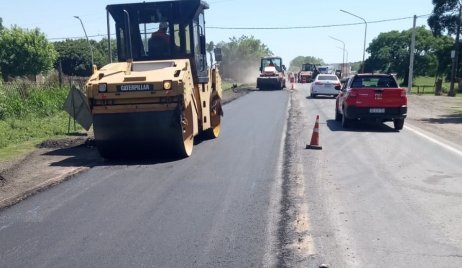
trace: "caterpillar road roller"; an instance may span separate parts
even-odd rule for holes
[[[111,63],[97,70],[94,66],[93,74],[86,83],[86,93],[92,117],[96,147],[104,158],[122,157],[129,153],[172,153],[181,157],[191,156],[194,143],[194,137],[200,134],[210,138],[217,138],[220,133],[222,110],[222,96],[221,81],[217,65],[211,67],[207,65],[204,11],[210,7],[206,2],[198,0],[177,0],[172,1],[149,2],[107,5],[108,44]],[[110,40],[115,35],[117,45],[117,62],[112,62]],[[221,61],[218,54],[216,60]]]
[[[261,90],[270,88],[279,89],[281,90],[286,87],[286,82],[285,75],[286,67],[282,63],[282,58],[278,57],[261,57],[260,73],[261,72],[257,80],[257,88]]]
[[[299,77],[299,83],[309,83],[313,81],[315,79],[319,72],[315,64],[307,63],[304,64],[303,63],[300,71],[298,75]]]

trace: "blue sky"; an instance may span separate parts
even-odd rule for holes
[[[332,0],[328,1],[310,0],[287,0],[283,1],[255,0],[209,0],[210,9],[206,12],[206,25],[222,27],[269,27],[318,26],[357,23],[362,23],[359,19],[339,11],[343,9],[362,17],[368,21],[374,21],[408,17],[430,14],[433,7],[431,0],[373,0],[369,1],[359,0]],[[88,36],[106,34],[106,17],[105,6],[109,4],[142,2],[141,1],[121,0],[106,1],[100,0],[61,1],[51,0],[34,1],[26,0],[16,0],[12,1],[3,1],[0,11],[4,26],[17,25],[24,28],[39,28],[52,41],[62,38],[84,36],[80,23],[73,16],[78,15],[83,20]],[[294,57],[301,55],[321,58],[328,63],[342,62],[342,43],[328,37],[332,36],[345,42],[349,61],[362,61],[364,34],[364,24],[349,26],[286,30],[229,30],[207,29],[207,41],[221,42],[226,41],[231,37],[244,35],[253,36],[261,40],[277,55],[282,56],[287,66]],[[401,20],[368,24],[367,39],[367,44],[380,33],[395,30],[405,30],[412,27],[412,18]],[[417,25],[427,25],[426,21],[427,17],[418,18]]]

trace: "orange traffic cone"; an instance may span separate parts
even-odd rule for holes
[[[312,149],[321,150],[322,148],[323,147],[319,145],[319,115],[317,115],[315,125],[313,129],[313,131],[310,143],[306,145],[306,149]]]

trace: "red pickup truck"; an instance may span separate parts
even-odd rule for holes
[[[388,121],[392,121],[394,125],[394,129],[398,131],[402,129],[407,115],[407,102],[406,89],[400,88],[394,76],[387,74],[359,74],[351,76],[341,89],[337,88],[340,92],[336,99],[335,118],[336,121],[341,121],[342,127],[347,128],[351,126],[351,122],[355,120],[372,120],[384,122]]]

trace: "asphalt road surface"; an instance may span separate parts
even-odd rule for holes
[[[313,99],[309,98],[309,88],[306,84],[294,94],[292,102],[293,114],[298,113],[296,117],[292,116],[294,124],[302,127],[291,130],[295,133],[295,147],[300,148],[304,145],[299,136],[307,136],[305,142],[309,140],[316,115],[320,115],[320,142],[323,147],[322,151],[306,151],[297,153],[294,165],[302,175],[291,188],[303,188],[297,192],[303,192],[305,208],[299,210],[299,214],[308,219],[308,237],[313,249],[311,253],[316,259],[328,264],[332,267],[462,267],[462,168],[462,147],[440,139],[420,130],[415,126],[405,123],[405,129],[399,132],[394,132],[392,123],[381,123],[357,124],[351,129],[345,130],[334,119],[335,100],[329,97]],[[309,124],[302,124],[307,118]]]
[[[252,93],[225,106],[221,137],[215,140],[204,141],[196,145],[192,157],[177,161],[114,163],[110,165],[95,167],[87,173],[74,178],[8,209],[0,212],[0,267],[232,267],[271,266],[277,262],[276,247],[277,241],[272,241],[277,228],[278,197],[280,192],[276,184],[280,175],[280,161],[289,96],[287,91],[267,91]]]
[[[297,85],[296,90],[253,92],[225,106],[222,133],[218,139],[197,143],[191,157],[184,160],[112,163],[96,167],[85,173],[0,212],[0,267],[287,267],[318,267],[322,262],[332,267],[462,267],[462,149],[408,124],[399,132],[394,131],[391,124],[356,124],[352,129],[344,130],[334,119],[334,98],[309,98],[308,85]],[[320,142],[323,150],[306,150],[305,146],[310,140],[316,116],[320,115]]]

